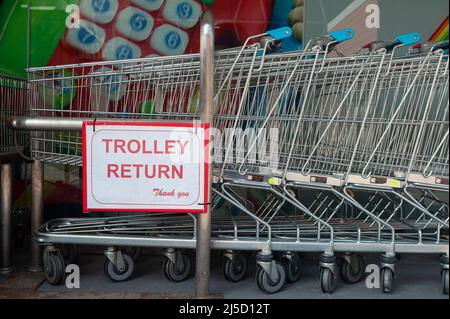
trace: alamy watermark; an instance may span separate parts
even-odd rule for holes
[[[380,29],[380,9],[379,5],[375,4],[370,4],[366,6],[365,12],[368,14],[365,21],[365,24],[368,29]],[[76,28],[80,28],[80,10],[79,5],[71,4],[67,6],[65,11],[68,15],[66,19],[66,24],[67,28],[71,29]],[[94,6],[103,7],[105,0],[94,0],[93,4]]]
[[[68,29],[76,29],[80,28],[80,10],[79,6],[74,4],[71,4],[66,7],[66,13],[68,13],[68,15],[66,19],[66,25]]]
[[[66,266],[65,273],[66,273],[65,284],[68,289],[79,289],[81,288],[80,281],[80,269],[78,265],[74,264],[69,264],[71,265]]]
[[[209,144],[205,146],[211,150],[209,161],[218,164],[236,164],[240,166],[249,165],[256,165],[262,170],[266,169],[273,170],[279,166],[280,156],[279,152],[283,146],[285,153],[291,145],[280,145],[279,128],[272,128],[268,129],[262,128],[250,128],[245,129],[239,128],[226,128],[222,129],[214,128],[210,129],[207,135],[211,137]],[[177,163],[181,162],[188,163],[202,163],[205,159],[199,157],[199,154],[192,153],[196,148],[191,149],[186,147],[183,154],[186,156],[181,157],[176,153],[170,156],[172,163]],[[170,139],[175,141],[187,139],[182,134],[175,131],[170,135]],[[186,145],[191,141],[185,141]],[[132,148],[138,147],[134,144]]]
[[[366,18],[365,24],[368,29],[379,29],[381,26],[381,22],[380,7],[376,4],[369,4],[366,8],[365,12],[369,15]]]

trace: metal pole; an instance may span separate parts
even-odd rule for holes
[[[0,165],[1,169],[1,190],[0,199],[1,205],[0,228],[1,243],[0,260],[0,273],[5,274],[12,272],[11,263],[11,230],[12,208],[12,164],[3,164],[5,165]]]
[[[81,132],[82,128],[83,122],[90,120],[94,120],[94,118],[90,119],[86,118],[66,118],[44,117],[33,117],[25,116],[23,117],[12,117],[8,118],[6,123],[8,127],[14,130],[22,131],[57,132]],[[128,122],[132,123],[136,120],[118,119],[108,119],[96,118],[98,123],[106,121],[109,122]],[[147,122],[152,122],[151,120]]]
[[[42,265],[41,252],[41,248],[36,241],[34,235],[35,231],[42,225],[43,217],[43,212],[44,174],[44,166],[42,162],[34,160],[32,167],[32,201],[31,224],[31,261],[29,271],[34,272],[39,272],[43,270]]]
[[[213,14],[207,10],[202,14],[201,25],[201,47],[200,45],[201,73],[200,87],[201,97],[200,105],[201,107],[201,119],[202,123],[209,123],[211,128],[213,123],[214,83],[214,19]],[[211,217],[210,207],[211,195],[211,191],[209,191],[207,213],[198,215],[198,227],[196,253],[196,294],[197,298],[207,298],[209,294],[210,262]],[[211,190],[212,186],[212,166],[209,162],[210,167],[209,171],[210,175],[208,179],[208,189]]]

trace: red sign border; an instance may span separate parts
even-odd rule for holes
[[[83,201],[83,213],[101,212],[146,213],[189,213],[198,214],[207,213],[208,209],[207,204],[208,206],[209,185],[208,181],[209,171],[209,152],[207,149],[204,153],[205,166],[204,185],[204,204],[202,209],[195,210],[179,209],[129,209],[96,209],[87,207],[87,155],[86,128],[94,126],[123,126],[128,127],[132,126],[157,127],[193,128],[198,127],[205,129],[206,131],[210,128],[210,124],[201,123],[199,124],[194,122],[192,123],[168,122],[124,122],[102,121],[84,121],[82,127],[82,165],[83,187],[82,193]],[[209,135],[205,133],[204,146],[206,149],[210,142]]]

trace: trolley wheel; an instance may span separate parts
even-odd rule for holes
[[[121,271],[108,259],[106,259],[104,266],[104,271],[107,277],[111,280],[115,282],[121,282],[126,281],[130,279],[134,272],[134,262],[132,258],[128,255],[126,254],[122,254],[124,261],[125,268]]]
[[[248,262],[246,257],[242,254],[235,254],[233,258],[234,259],[224,258],[223,267],[223,272],[226,280],[236,283],[242,281],[246,277],[248,269]]]
[[[301,275],[301,260],[300,256],[296,255],[291,258],[292,259],[284,258],[283,257],[282,262],[286,270],[287,282],[290,283],[294,283],[298,281],[300,279]]]
[[[443,290],[443,293],[447,295],[449,294],[449,269],[443,269],[441,274],[441,278]]]
[[[61,256],[62,256],[64,260],[66,265],[77,264],[79,260],[79,251],[78,246],[74,245],[62,245],[60,248]]]
[[[321,288],[324,293],[326,293],[331,294],[335,292],[337,287],[337,281],[332,270],[328,268],[324,267],[321,267],[320,276]]]
[[[44,255],[43,259],[46,278],[49,283],[50,284],[55,286],[61,284],[65,277],[65,266],[63,258],[59,252],[48,252],[44,251]]]
[[[276,265],[279,278],[277,282],[272,281],[269,274],[265,272],[263,268],[259,266],[257,272],[256,276],[257,284],[261,291],[267,294],[274,294],[279,292],[285,287],[287,280],[286,271],[284,267],[281,263],[277,262]]]
[[[140,247],[126,247],[121,251],[124,251],[124,253],[132,257],[133,261],[138,262],[142,255],[142,248]]]
[[[355,260],[356,261],[353,265],[347,261],[348,260],[343,259],[343,263],[341,267],[341,276],[344,282],[348,283],[349,284],[355,284],[359,282],[363,279],[365,272],[365,264],[364,260],[361,255],[357,254],[358,255],[352,256]]]
[[[165,276],[171,281],[176,283],[184,281],[190,277],[191,271],[191,261],[190,257],[184,254],[181,254],[182,260],[182,265],[178,265],[172,262],[169,258],[165,257],[163,268]]]
[[[394,274],[392,270],[392,269],[385,267],[382,269],[381,276],[381,286],[384,293],[392,293],[394,289]]]

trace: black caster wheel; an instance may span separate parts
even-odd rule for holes
[[[182,262],[178,265],[172,262],[169,258],[165,257],[163,268],[165,276],[171,281],[176,283],[184,281],[190,277],[191,271],[191,261],[190,257],[184,254],[181,254]]]
[[[443,290],[443,293],[447,295],[449,294],[449,269],[443,269],[441,274],[441,278]]]
[[[344,282],[348,284],[354,284],[358,283],[363,280],[365,272],[365,264],[364,259],[358,254],[350,257],[353,259],[354,258],[353,264],[344,259],[342,261],[342,265],[340,269],[341,271],[341,276]]]
[[[382,269],[381,276],[380,281],[381,279],[381,286],[384,293],[392,293],[394,289],[394,272],[391,270],[393,269],[387,268],[386,267]]]
[[[286,274],[286,270],[282,264],[277,262],[276,265],[279,278],[277,282],[272,281],[269,274],[264,271],[262,267],[259,266],[257,272],[256,276],[257,284],[260,290],[267,294],[274,294],[280,292],[285,286],[287,282]]]
[[[61,256],[62,256],[64,260],[66,265],[77,264],[78,264],[79,258],[79,251],[78,246],[74,245],[62,245],[60,248]]]
[[[104,266],[104,271],[107,277],[111,280],[115,282],[123,282],[129,280],[132,276],[134,272],[134,262],[132,258],[130,256],[126,254],[122,254],[124,260],[124,264],[125,266],[123,270],[119,270],[109,259],[106,259]]]
[[[65,266],[63,258],[59,252],[48,252],[44,251],[43,261],[44,263],[44,269],[47,281],[54,286],[61,284],[65,277]]]
[[[246,277],[248,269],[248,263],[247,259],[244,255],[240,254],[235,254],[232,259],[225,257],[223,264],[223,272],[226,280],[236,283],[242,281]]]
[[[138,262],[139,260],[142,256],[142,248],[140,247],[126,247],[121,251],[124,251],[124,253],[132,257],[133,259],[133,261]]]
[[[321,267],[320,275],[321,289],[324,293],[326,293],[331,294],[335,292],[337,287],[337,281],[333,272],[331,269],[325,267]]]
[[[285,258],[283,258],[282,262],[286,270],[287,282],[290,283],[294,283],[298,281],[300,279],[301,275],[301,259],[299,255],[293,255],[291,259]]]

